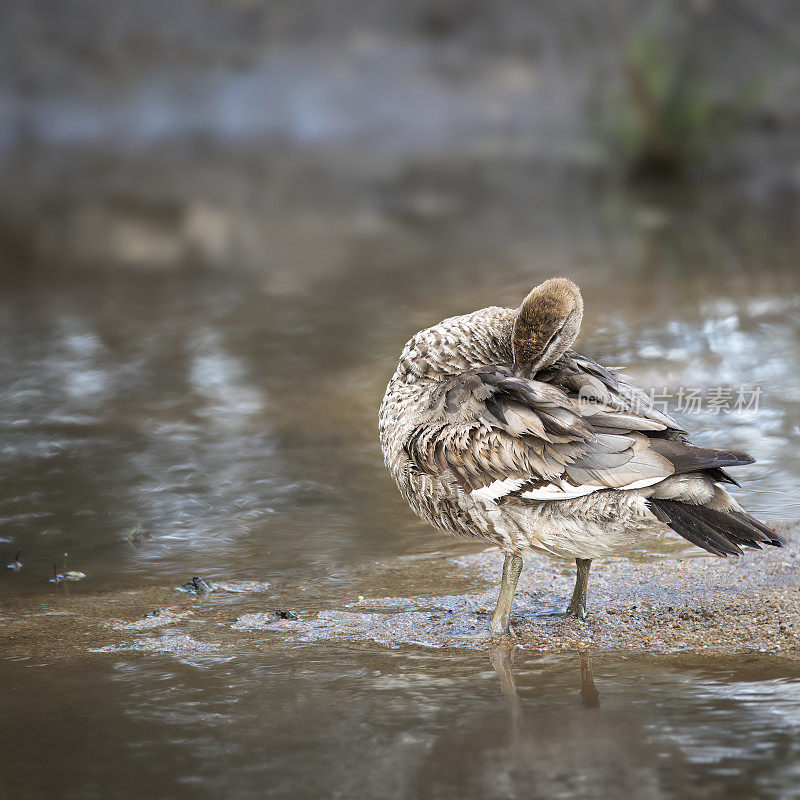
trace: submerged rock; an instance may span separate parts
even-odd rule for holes
[[[198,576],[194,576],[193,578],[182,585],[181,589],[189,593],[193,593],[199,595],[204,595],[215,591],[215,586],[211,581],[206,581]]]
[[[206,642],[200,641],[187,634],[167,634],[157,637],[141,637],[132,642],[126,644],[110,645],[89,649],[89,652],[102,653],[112,653],[130,651],[139,651],[170,654],[180,656],[214,653],[219,650],[220,646],[217,642]]]
[[[152,536],[152,534],[141,526],[137,526],[124,535],[124,539],[130,544],[135,546],[149,540]]]
[[[127,622],[118,622],[110,623],[110,627],[116,630],[146,630],[156,628],[163,625],[174,624],[188,617],[193,615],[193,611],[180,611],[174,608],[163,608],[159,607],[145,614],[143,618]]]
[[[225,581],[221,582],[215,582],[214,587],[215,591],[221,591],[233,594],[244,594],[260,592],[266,592],[270,586],[269,582],[261,581]]]

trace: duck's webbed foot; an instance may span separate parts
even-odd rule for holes
[[[509,635],[514,640],[519,639],[514,626],[509,624],[507,631],[500,633],[495,633],[489,628],[484,628],[480,630],[467,632],[457,631],[452,634],[456,638],[463,640],[475,642],[490,642]]]
[[[586,559],[576,558],[577,570],[577,574],[575,586],[571,600],[564,616],[577,618],[582,620],[586,618],[587,614],[588,577],[591,564],[591,559]]]

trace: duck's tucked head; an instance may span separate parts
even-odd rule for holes
[[[524,366],[535,372],[555,362],[574,342],[580,330],[583,313],[583,300],[578,286],[569,279],[559,277],[547,280],[532,290],[519,308],[513,329],[513,352],[515,362]]]

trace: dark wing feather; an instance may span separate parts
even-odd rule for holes
[[[570,351],[554,365],[532,377],[516,366],[498,365],[465,371],[442,382],[432,393],[428,409],[406,442],[406,451],[416,470],[453,479],[466,491],[486,490],[483,496],[495,499],[510,494],[529,500],[566,499],[609,488],[635,488],[652,485],[677,473],[702,471],[722,473],[722,467],[751,463],[750,457],[743,453],[696,448],[685,441],[684,432],[672,418],[652,407],[645,393],[585,356]]]
[[[512,492],[525,499],[565,499],[608,488],[621,488],[655,483],[675,473],[672,463],[653,448],[646,433],[665,430],[665,424],[649,416],[635,413],[623,402],[611,397],[611,402],[588,404],[558,385],[518,375],[511,366],[499,365],[465,372],[442,382],[432,394],[428,411],[410,436],[405,448],[415,468],[433,474],[450,474],[467,492],[487,488],[498,482],[505,482],[498,497]]]

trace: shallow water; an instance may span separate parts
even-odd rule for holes
[[[8,797],[290,797],[294,798],[511,797],[797,798],[800,756],[800,675],[796,664],[769,656],[738,657],[725,663],[700,656],[634,658],[612,653],[589,656],[594,680],[583,674],[579,654],[549,656],[516,651],[512,665],[507,652],[486,653],[331,645],[293,648],[221,659],[200,654],[179,661],[162,655],[116,656],[86,666],[3,664],[2,676],[18,688],[2,695],[3,729],[3,787]],[[506,698],[499,677],[513,671],[515,687],[505,679]],[[38,768],[35,756],[46,759],[47,769]]]
[[[506,174],[498,191],[487,178],[464,186],[422,178],[394,193],[395,206],[383,210],[379,236],[329,241],[312,269],[270,275],[164,272],[34,273],[8,281],[0,300],[1,556],[8,562],[21,549],[22,571],[0,573],[2,617],[60,609],[65,597],[96,594],[112,599],[124,590],[176,587],[195,574],[219,581],[269,582],[268,599],[251,602],[310,609],[334,595],[381,597],[403,585],[402,596],[447,591],[448,575],[416,577],[413,556],[464,554],[475,546],[447,540],[412,518],[384,471],[376,440],[376,408],[404,341],[419,328],[488,304],[516,304],[533,283],[562,271],[582,282],[587,311],[579,348],[660,392],[760,387],[758,414],[718,413],[708,407],[681,417],[697,442],[749,450],[759,464],[739,471],[742,502],[768,519],[798,519],[800,356],[800,243],[795,229],[756,206],[598,194],[588,206],[566,195],[553,207],[520,193]],[[796,664],[768,655],[716,659],[594,654],[600,709],[581,705],[579,658],[518,652],[513,669],[523,710],[513,720],[488,657],[475,651],[321,641],[312,644],[272,643],[261,653],[167,647],[167,654],[105,652],[70,658],[44,652],[0,664],[4,686],[0,784],[10,796],[120,797],[249,796],[324,797],[592,797],[626,792],[639,797],[794,797],[797,792],[800,691]],[[48,583],[54,563],[88,576],[67,586]],[[423,209],[457,207],[428,217],[415,204],[423,196]],[[530,199],[539,203],[536,216],[521,210]]]

